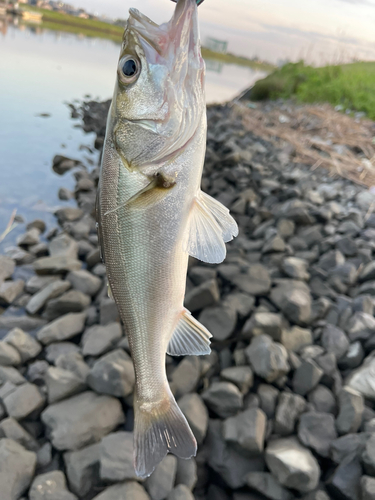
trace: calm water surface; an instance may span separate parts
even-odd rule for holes
[[[88,38],[76,35],[23,27],[7,26],[0,34],[0,235],[5,228],[14,207],[26,222],[38,217],[45,220],[50,228],[54,223],[53,211],[66,202],[59,201],[57,194],[59,187],[74,188],[74,178],[70,172],[61,178],[50,169],[54,154],[61,154],[81,160],[88,167],[97,162],[97,153],[93,149],[94,135],[84,133],[79,127],[80,120],[72,120],[66,103],[84,99],[88,96],[95,99],[107,99],[112,96],[119,45],[107,40]],[[221,102],[230,99],[249,86],[257,79],[263,77],[264,73],[245,68],[208,61],[207,66],[206,86],[207,102]],[[20,225],[0,245],[0,251],[14,243],[16,236],[24,231],[24,225]],[[42,117],[43,112],[50,116]]]

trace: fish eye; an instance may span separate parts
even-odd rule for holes
[[[119,78],[123,83],[127,84],[131,83],[135,81],[139,75],[140,71],[140,64],[138,60],[134,57],[128,55],[121,58],[119,62],[118,69]]]

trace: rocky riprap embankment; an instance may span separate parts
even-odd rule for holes
[[[59,226],[46,233],[43,221],[32,221],[13,249],[0,258],[0,462],[0,500],[77,500],[183,500],[328,499],[369,500],[375,498],[375,264],[373,260],[375,229],[375,196],[345,179],[329,177],[326,171],[293,164],[291,147],[279,149],[247,132],[229,107],[210,107],[208,143],[203,189],[230,208],[240,227],[240,236],[229,244],[226,262],[214,267],[192,260],[188,271],[186,305],[214,335],[210,357],[166,358],[170,385],[200,445],[196,459],[185,461],[168,455],[149,479],[138,483],[132,464],[132,443],[134,374],[127,341],[114,303],[107,295],[105,268],[100,260],[93,214],[98,168],[89,171],[70,159],[55,156],[53,168],[60,175],[72,169],[77,180],[75,193],[60,189],[60,199],[76,198],[78,207],[64,207],[55,212]],[[102,148],[107,104],[88,103],[84,115],[84,127],[97,133],[96,148]]]

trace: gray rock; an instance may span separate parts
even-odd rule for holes
[[[310,451],[302,446],[295,438],[284,438],[269,442],[265,454],[267,466],[281,484],[289,488],[292,488],[302,493],[312,491],[317,487],[320,475],[320,469],[318,463]]]
[[[223,424],[223,436],[226,441],[238,449],[238,450],[250,455],[259,455],[263,451],[267,419],[263,411],[258,408],[250,408],[245,411],[240,413],[234,417],[231,417],[225,420]]]
[[[375,318],[371,315],[364,312],[356,312],[349,320],[345,330],[348,335],[349,339],[353,342],[357,340],[366,340],[375,334]]]
[[[99,317],[100,315],[100,325],[106,325],[113,322],[118,322],[120,319],[118,311],[116,304],[112,298],[105,297],[100,300]]]
[[[339,413],[336,422],[337,429],[339,434],[345,434],[355,432],[359,429],[362,421],[362,417],[364,409],[364,403],[362,395],[350,387],[344,387],[340,392],[338,397],[339,403]]]
[[[360,500],[360,481],[362,474],[362,468],[358,458],[354,455],[348,455],[335,470],[326,483],[329,493],[336,498],[340,498],[352,500]]]
[[[219,341],[223,341],[230,337],[236,327],[237,319],[237,315],[236,311],[228,307],[221,305],[222,306],[209,307],[205,308],[199,316],[199,320],[212,334],[215,340]]]
[[[288,257],[283,260],[282,268],[286,275],[293,279],[302,280],[306,280],[310,277],[307,271],[308,267],[308,263],[306,260],[294,257]]]
[[[167,500],[194,500],[194,497],[190,490],[184,485],[178,485],[171,491],[167,498]]]
[[[283,329],[281,336],[281,342],[284,346],[287,349],[294,352],[299,352],[301,348],[313,344],[313,339],[311,330],[295,326],[290,329]]]
[[[247,268],[245,272],[234,274],[231,278],[231,282],[241,291],[248,294],[257,296],[261,295],[265,295],[269,292],[271,285],[271,279],[268,271],[263,265],[259,264],[252,264]]]
[[[49,406],[42,414],[42,421],[47,428],[53,446],[59,450],[74,450],[98,441],[125,420],[119,400],[106,396],[98,396],[92,392],[86,392]]]
[[[308,394],[308,400],[314,407],[317,412],[330,413],[336,416],[337,409],[336,400],[331,390],[323,385],[319,385]]]
[[[323,457],[329,457],[331,443],[337,438],[334,418],[332,414],[313,412],[307,412],[301,415],[298,428],[298,437],[302,444],[308,447],[314,451],[319,455]]]
[[[361,365],[365,355],[364,350],[360,341],[356,341],[350,345],[347,352],[344,357],[341,358],[339,362],[340,369],[345,370],[352,369],[356,368]]]
[[[269,420],[275,416],[276,407],[279,395],[279,391],[274,387],[270,385],[266,384],[259,384],[257,393],[260,403],[260,407],[264,412]]]
[[[216,279],[211,279],[194,288],[186,294],[185,299],[185,305],[188,310],[192,312],[196,311],[215,304],[220,300],[220,293],[217,281]]]
[[[9,416],[19,420],[23,419],[30,415],[31,413],[39,411],[43,407],[45,400],[41,393],[35,385],[30,383],[26,383],[13,387],[15,388],[1,399]]]
[[[361,499],[364,500],[374,500],[375,496],[375,478],[367,476],[362,476],[361,479]]]
[[[187,394],[178,400],[179,405],[181,410],[185,416],[196,438],[198,445],[202,444],[207,432],[208,420],[208,412],[203,402],[201,397],[195,393]]]
[[[77,242],[66,233],[61,233],[52,240],[49,244],[49,252],[51,256],[58,256],[58,255],[67,257],[77,259],[78,255],[78,246]]]
[[[9,257],[4,255],[0,255],[0,284],[5,280],[10,278],[12,275],[15,269],[15,264],[14,260]]]
[[[77,500],[76,496],[67,490],[66,481],[65,477],[62,471],[54,470],[56,471],[49,472],[36,476],[31,486],[29,493],[29,500]]]
[[[274,428],[275,432],[283,436],[293,434],[296,422],[299,417],[305,410],[306,406],[306,402],[303,397],[287,392],[280,393],[279,401],[276,412]]]
[[[59,297],[49,301],[43,314],[43,317],[50,321],[55,319],[65,314],[75,312],[80,312],[84,310],[89,306],[91,302],[91,298],[87,295],[77,290],[70,290]]]
[[[34,438],[12,417],[4,418],[0,423],[0,434],[9,439],[15,441],[27,449],[31,451],[37,451],[38,445]]]
[[[57,280],[52,282],[32,296],[27,305],[26,309],[29,314],[35,314],[43,308],[47,301],[56,297],[68,290],[71,286],[69,282],[61,280]]]
[[[185,485],[189,490],[193,490],[197,482],[197,464],[195,458],[193,457],[187,460],[183,459],[177,457],[177,464],[175,485]]]
[[[42,348],[41,344],[30,335],[19,328],[14,328],[5,336],[3,340],[8,344],[17,350],[20,355],[21,359],[23,363],[35,358],[41,352]]]
[[[42,327],[46,324],[45,320],[41,318],[35,318],[27,316],[11,315],[6,315],[2,314],[4,315],[0,315],[0,331],[3,330],[8,331],[14,328],[20,328],[27,331],[35,330]]]
[[[72,257],[68,257],[64,255],[56,255],[49,257],[43,257],[36,260],[33,264],[34,269],[38,275],[43,275],[56,274],[60,274],[81,269],[82,263],[77,259]]]
[[[62,188],[59,188],[58,195],[59,199],[65,201],[69,200],[74,197],[74,193],[68,189],[64,187],[60,187]]]
[[[73,493],[77,494],[78,496],[83,497],[91,492],[100,482],[99,474],[98,474],[101,450],[101,443],[96,443],[98,444],[91,445],[76,451],[68,452],[64,453],[64,459],[69,486]]]
[[[36,465],[36,454],[26,450],[21,445],[10,439],[0,439],[0,489],[2,497],[6,500],[18,500],[21,496],[28,489],[33,477]]]
[[[221,371],[220,375],[223,380],[234,383],[240,390],[242,394],[246,394],[253,385],[253,381],[254,377],[251,368],[247,366],[236,366],[227,368]]]
[[[266,254],[267,253],[280,252],[284,252],[285,250],[285,243],[283,239],[278,235],[275,236],[266,241],[262,249],[262,253]]]
[[[318,263],[318,266],[323,270],[327,272],[339,265],[341,265],[345,263],[345,258],[340,251],[336,250],[332,250],[332,251],[326,253],[322,255]]]
[[[374,449],[375,441],[375,434],[371,434],[369,438],[366,442],[362,454],[362,462],[364,466],[365,471],[368,475],[373,476],[375,475],[375,447]]]
[[[128,482],[122,483],[111,486],[98,495],[92,500],[150,500],[150,498],[147,494],[143,487],[138,483],[134,481],[130,481]]]
[[[364,282],[374,280],[375,278],[375,266],[373,260],[363,267],[363,268],[360,273],[358,278],[360,282]]]
[[[202,393],[202,397],[207,406],[221,418],[226,418],[234,415],[243,407],[243,397],[239,390],[234,384],[227,382],[214,382],[209,388]]]
[[[300,366],[295,370],[293,378],[293,390],[298,394],[304,396],[317,386],[323,375],[323,371],[314,361],[310,360],[303,360]]]
[[[5,281],[0,284],[0,304],[10,305],[23,291],[24,289],[24,284],[25,284],[23,280],[17,280],[13,281]]]
[[[171,455],[167,455],[157,466],[151,476],[146,479],[145,483],[145,487],[149,494],[152,500],[162,500],[166,498],[172,490],[174,485],[177,467],[177,460],[175,456]]]
[[[25,290],[27,293],[34,294],[38,292],[43,288],[50,284],[51,283],[60,279],[60,276],[41,276],[35,275],[30,278],[27,281],[25,286]]]
[[[81,218],[84,214],[84,212],[80,209],[76,207],[66,207],[58,209],[55,213],[56,217],[57,217],[58,221],[61,225],[66,222],[72,222],[77,220]]]
[[[375,356],[372,354],[367,357],[362,365],[356,370],[350,374],[346,381],[346,385],[357,391],[365,397],[371,400],[375,400],[375,383],[373,374],[375,369]]]
[[[79,377],[67,370],[56,367],[49,367],[45,376],[45,381],[47,388],[49,405],[51,404],[83,391],[86,387],[86,385]]]
[[[222,435],[222,423],[218,420],[210,420],[207,443],[208,449],[208,463],[211,468],[220,475],[225,482],[230,488],[235,489],[242,487],[246,484],[246,475],[250,472],[264,470],[264,461],[262,457],[247,457],[240,453],[232,447],[227,444]]]
[[[23,246],[37,245],[40,241],[40,231],[36,228],[34,227],[27,231],[23,234],[18,237],[17,238],[17,244],[22,247]]]
[[[44,469],[51,464],[52,460],[52,447],[50,443],[46,442],[38,448],[36,452],[37,454],[37,467],[41,469]]]
[[[255,301],[254,297],[248,295],[241,292],[232,292],[224,298],[222,302],[224,306],[228,307],[236,312],[240,318],[246,318],[250,313],[253,309]]]
[[[251,336],[255,336],[264,334],[268,335],[277,341],[280,341],[283,327],[286,326],[283,318],[281,314],[274,313],[268,312],[255,312],[251,317],[245,324],[243,329],[241,333],[246,338],[250,338]]]
[[[134,468],[133,461],[133,433],[129,432],[116,432],[104,437],[101,442],[100,461],[100,478],[104,481],[116,482],[126,480],[137,479]]]
[[[57,342],[49,345],[45,348],[45,357],[48,362],[55,364],[56,360],[61,356],[66,354],[75,353],[79,353],[80,349],[76,344],[69,342]]]
[[[3,341],[0,341],[0,365],[6,366],[10,366],[19,365],[21,362],[21,357],[18,351],[13,347],[7,343]]]
[[[288,373],[290,368],[287,360],[288,356],[285,347],[278,343],[272,341],[271,337],[267,335],[260,335],[253,338],[249,347],[246,348],[245,352],[251,366],[255,373],[259,376],[263,378],[268,382],[273,382],[278,378]]]
[[[171,379],[171,388],[176,398],[178,398],[188,393],[194,391],[198,383],[201,373],[201,363],[199,358],[194,356],[186,356],[179,364],[175,369],[172,374]]]
[[[26,382],[26,380],[25,379],[17,369],[13,367],[6,367],[0,366],[0,385],[4,384],[8,381],[14,384],[15,385],[20,385]]]
[[[72,351],[72,352],[63,353],[58,356],[55,361],[56,367],[61,368],[70,372],[83,382],[86,382],[87,377],[90,371],[89,367],[84,361],[81,355],[77,352]]]
[[[35,362],[29,364],[28,367],[26,374],[28,381],[35,383],[38,385],[44,384],[45,375],[49,366],[50,366],[48,362],[44,360],[39,360],[41,361],[33,361]],[[25,379],[24,382],[26,381]]]
[[[338,360],[345,355],[349,347],[349,341],[347,337],[344,332],[340,329],[332,325],[326,325],[323,330],[321,338],[321,343],[328,353],[333,353]]]
[[[82,332],[83,331],[86,317],[86,312],[79,313],[69,313],[57,319],[45,326],[40,330],[38,331],[37,336],[38,340],[44,344],[48,344],[55,342],[67,340]]]
[[[271,300],[284,314],[289,320],[296,324],[303,326],[310,323],[311,319],[311,315],[312,299],[308,287],[302,282],[290,280],[286,280],[286,282],[277,286],[271,290]]]
[[[135,375],[132,361],[126,353],[120,348],[101,357],[93,366],[87,378],[87,382],[90,387],[98,393],[111,395],[119,397],[125,397],[133,392],[135,381]]]
[[[102,280],[92,274],[86,270],[82,269],[83,270],[75,270],[71,272],[67,275],[67,279],[71,284],[74,289],[78,290],[87,295],[92,296],[96,295],[100,288],[102,284]]]
[[[333,461],[337,464],[341,463],[347,456],[354,454],[360,457],[370,437],[368,433],[361,433],[359,434],[348,434],[339,438],[335,440],[331,443],[331,450],[330,454]]]
[[[199,286],[200,285],[206,281],[213,279],[216,279],[217,273],[216,269],[211,268],[209,267],[205,267],[200,265],[196,265],[189,269],[188,273],[191,280],[195,286]]]
[[[122,336],[122,332],[121,325],[115,321],[114,323],[110,323],[105,326],[95,325],[85,330],[81,341],[83,356],[99,356],[113,348],[115,346]]]
[[[246,477],[246,484],[252,489],[263,495],[267,498],[271,500],[293,500],[293,495],[278,482],[273,475],[267,472],[250,472]]]

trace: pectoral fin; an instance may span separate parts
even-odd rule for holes
[[[236,223],[229,213],[229,210],[216,200],[208,195],[200,191],[195,199],[191,210],[189,222],[189,231],[186,246],[186,251],[192,256],[204,262],[211,263],[220,263],[225,259],[226,253],[225,243],[231,240],[238,235],[238,228]]]
[[[185,309],[169,342],[167,350],[167,353],[174,356],[193,355],[201,355],[210,354],[211,350],[210,347],[210,339],[212,336],[208,330],[192,316],[190,312],[186,309]]]

